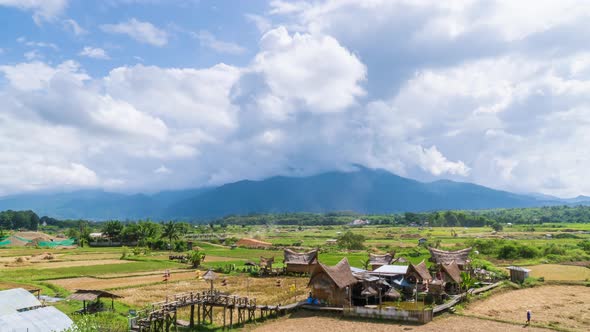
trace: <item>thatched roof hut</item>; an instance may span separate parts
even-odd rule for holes
[[[393,299],[398,299],[402,296],[401,295],[396,289],[392,287],[384,295],[385,297]]]
[[[449,264],[442,264],[441,267],[441,271],[443,276],[443,280],[448,283],[448,282],[452,282],[458,284],[462,282],[461,272],[457,264],[454,261]]]
[[[423,284],[428,282],[432,280],[432,277],[424,261],[416,265],[410,263],[405,278],[409,283],[414,284]]]
[[[313,297],[324,301],[333,306],[341,306],[349,302],[349,295],[347,292],[347,287],[349,292],[351,291],[351,286],[357,283],[358,281],[352,273],[347,259],[343,258],[339,263],[334,266],[329,266],[319,263],[312,272],[308,286],[311,288]]]
[[[428,248],[431,254],[430,261],[437,264],[449,264],[454,261],[462,271],[470,262],[469,255],[472,250],[471,247],[455,251],[447,251],[430,247]]]
[[[371,267],[371,270],[374,270],[384,265],[388,265],[392,263],[393,259],[393,254],[388,253],[383,255],[379,255],[370,253],[369,256],[369,263]]]
[[[290,249],[284,249],[284,263],[286,267],[286,272],[303,273],[311,273],[318,264],[318,249],[303,253],[297,252]]]

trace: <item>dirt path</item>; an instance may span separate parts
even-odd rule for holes
[[[325,314],[320,315],[305,311],[299,311],[285,318],[281,318],[275,321],[259,326],[246,326],[246,331],[265,332],[269,332],[280,331],[284,332],[317,331],[325,332],[329,331],[374,332],[395,332],[399,331],[432,332],[444,331],[447,332],[468,332],[485,331],[520,332],[524,331],[522,326],[496,322],[472,318],[455,316],[439,318],[432,322],[424,325],[415,325],[401,324],[397,322],[374,322],[349,320]],[[547,329],[528,327],[526,332],[547,332]]]
[[[465,314],[517,322],[524,322],[527,310],[531,309],[533,322],[575,331],[588,331],[590,326],[590,288],[582,286],[542,286],[533,288],[511,291],[495,295],[487,299],[473,303],[466,308]]]

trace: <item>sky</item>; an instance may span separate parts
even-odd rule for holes
[[[350,171],[358,165],[385,170],[421,181],[451,179],[522,193],[542,193],[565,197],[590,194],[590,29],[590,1],[551,0],[488,1],[388,0],[263,1],[147,0],[0,0],[0,196],[35,191],[90,189],[124,192],[148,192],[219,185],[244,179],[262,179],[277,175],[304,176],[329,171]]]

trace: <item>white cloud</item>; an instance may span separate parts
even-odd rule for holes
[[[74,35],[79,36],[84,35],[88,33],[88,31],[80,26],[75,20],[71,19],[67,19],[62,21],[62,26],[63,24],[64,29],[74,34]]]
[[[36,60],[34,59],[39,59],[43,57],[38,50],[32,50],[32,51],[25,52],[23,56],[29,61]]]
[[[245,18],[249,21],[255,24],[256,28],[262,33],[266,32],[272,28],[272,24],[270,20],[264,16],[252,14],[245,14]]]
[[[68,4],[68,0],[0,0],[0,6],[5,6],[14,7],[23,10],[28,10],[33,12],[33,18],[36,23],[40,24],[44,21],[52,21],[64,11]]]
[[[290,35],[283,26],[266,33],[260,41],[261,49],[254,61],[253,70],[261,74],[268,89],[265,95],[261,95],[261,103],[268,106],[270,102],[287,112],[294,110],[306,110],[312,112],[340,112],[355,103],[357,97],[362,97],[366,93],[360,83],[366,78],[366,69],[362,62],[353,54],[343,47],[334,39],[328,36],[314,36],[306,34],[298,34]]]
[[[25,37],[19,37],[16,41],[27,46],[32,47],[45,48],[49,48],[55,51],[59,49],[57,45],[53,43],[42,42],[34,41],[27,40]]]
[[[143,22],[131,17],[130,20],[116,24],[106,24],[101,26],[102,30],[109,33],[120,34],[125,34],[139,42],[156,46],[161,47],[166,45],[168,41],[168,33],[165,31],[160,29],[148,22]]]
[[[169,174],[173,172],[168,168],[163,165],[152,171],[156,174]]]
[[[90,58],[106,60],[110,59],[109,55],[107,53],[104,49],[87,46],[86,46],[79,53],[80,56],[85,56]]]
[[[200,42],[201,46],[209,48],[219,53],[232,54],[240,55],[246,52],[245,48],[235,43],[222,41],[217,39],[214,35],[207,31],[203,30],[195,34],[195,36]]]

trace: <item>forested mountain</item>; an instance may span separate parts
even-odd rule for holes
[[[38,214],[61,218],[104,220],[109,219],[128,219],[151,218],[157,220],[171,219],[194,220],[206,220],[234,214],[305,212],[319,213],[338,211],[352,211],[364,214],[378,214],[398,212],[415,212],[458,209],[470,210],[479,209],[525,207],[571,203],[566,201],[515,194],[468,183],[463,183],[444,180],[426,183],[404,178],[385,171],[361,168],[354,172],[330,172],[308,177],[275,177],[259,181],[246,180],[228,184],[215,188],[163,192],[151,195],[141,194],[129,195],[92,190],[52,194],[45,193],[16,195],[0,199],[0,210],[33,210]],[[574,202],[578,204],[585,202],[581,197]]]

